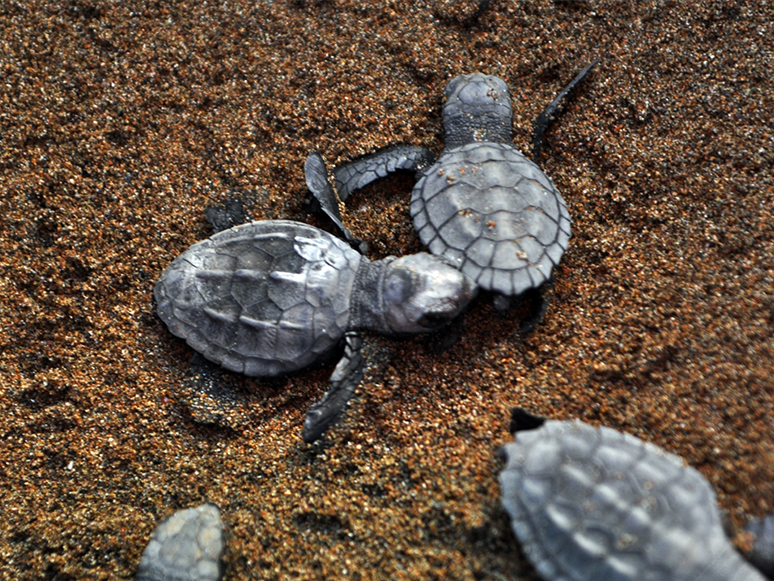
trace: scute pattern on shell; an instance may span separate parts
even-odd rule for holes
[[[344,242],[326,232],[300,223],[288,221],[265,221],[246,224],[219,233],[191,247],[177,258],[162,275],[155,289],[159,315],[174,334],[185,339],[188,344],[207,358],[230,370],[254,376],[271,376],[295,371],[314,363],[337,345],[343,337],[350,315],[350,295],[362,257]]]
[[[565,203],[553,183],[534,163],[508,144],[496,143],[471,143],[446,152],[423,176],[413,189],[410,211],[420,238],[433,254],[446,256],[481,287],[508,296],[516,296],[547,281],[566,250],[571,233],[571,220]]]
[[[651,444],[608,428],[595,428],[579,422],[546,421],[539,429],[516,432],[515,442],[502,447],[508,462],[500,475],[503,505],[511,517],[513,529],[525,554],[544,578],[551,581],[590,581],[600,579],[611,581],[642,581],[659,580],[680,581],[763,580],[761,576],[736,553],[723,531],[714,490],[698,471],[684,465],[681,459]]]
[[[221,559],[224,548],[223,525],[218,507],[211,503],[207,503],[195,508],[181,510],[175,513],[158,525],[142,555],[135,581],[217,581],[222,577],[223,571]]]

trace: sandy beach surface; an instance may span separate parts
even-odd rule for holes
[[[739,547],[745,519],[774,511],[774,121],[774,10],[764,2],[623,2],[584,0],[395,2],[317,1],[128,2],[9,0],[0,5],[0,472],[0,578],[12,580],[130,579],[156,523],[179,508],[215,501],[227,526],[226,579],[537,579],[514,539],[499,500],[497,447],[508,440],[509,411],[515,404],[556,419],[576,419],[629,432],[683,457],[711,481]],[[280,380],[256,381],[230,374],[196,381],[190,374],[191,349],[170,334],[154,312],[152,289],[162,270],[189,245],[212,234],[203,209],[235,197],[244,200],[250,219],[291,219],[325,225],[305,209],[304,158],[314,148],[332,165],[398,141],[442,150],[442,89],[453,76],[478,70],[505,78],[514,96],[514,145],[528,151],[534,117],[594,57],[601,60],[546,137],[540,164],[562,192],[573,218],[573,234],[544,324],[526,338],[516,333],[523,313],[497,314],[484,296],[474,303],[457,344],[439,354],[424,340],[380,341],[376,354],[384,363],[366,381],[344,421],[314,446],[299,438],[305,409],[326,390],[332,364]],[[358,192],[347,205],[347,225],[369,245],[372,258],[421,250],[407,211],[412,178],[398,175]]]

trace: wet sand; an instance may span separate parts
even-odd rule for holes
[[[497,447],[508,440],[509,409],[516,404],[557,419],[576,418],[629,432],[679,454],[711,480],[734,533],[747,518],[774,511],[774,245],[772,11],[756,2],[660,3],[492,1],[477,19],[478,2],[310,2],[137,2],[132,9],[84,0],[51,3],[31,1],[0,8],[0,314],[0,498],[5,509],[0,529],[0,577],[7,579],[130,579],[156,523],[175,510],[209,501],[219,504],[228,530],[227,579],[536,579],[513,539],[499,500]],[[380,343],[384,367],[374,372],[340,426],[312,447],[299,439],[304,410],[325,391],[332,365],[270,383],[223,374],[231,399],[221,411],[190,391],[190,349],[170,335],[153,311],[152,290],[159,273],[185,248],[210,234],[203,209],[241,195],[252,219],[284,218],[323,224],[305,211],[304,158],[317,148],[331,165],[398,141],[442,149],[441,109],[443,85],[455,75],[479,70],[504,77],[514,94],[514,144],[528,151],[532,120],[577,71],[598,56],[601,61],[547,135],[540,164],[561,190],[575,223],[545,323],[527,338],[518,335],[519,312],[498,316],[484,296],[473,305],[458,343],[437,355],[424,340]],[[348,204],[347,224],[370,245],[371,258],[420,250],[407,213],[411,179],[401,175],[360,191]]]

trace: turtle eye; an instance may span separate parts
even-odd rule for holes
[[[385,299],[394,304],[400,304],[408,300],[412,293],[413,283],[410,273],[402,270],[395,270],[389,274],[385,280],[384,287]]]

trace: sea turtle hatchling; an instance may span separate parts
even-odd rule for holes
[[[197,507],[177,511],[158,525],[142,555],[134,581],[217,581],[222,578],[223,572],[222,555],[225,545],[224,540],[223,525],[218,507],[210,502]]]
[[[533,330],[547,310],[540,288],[552,278],[552,272],[566,250],[571,233],[571,220],[565,202],[552,181],[540,168],[512,145],[512,117],[511,96],[505,81],[495,76],[475,73],[453,78],[446,86],[443,119],[445,138],[444,150],[438,160],[428,148],[405,145],[391,146],[347,163],[334,169],[336,189],[342,200],[346,200],[352,192],[389,173],[399,170],[414,171],[418,179],[411,196],[410,213],[419,237],[432,253],[446,257],[485,290],[495,293],[495,306],[503,311],[514,298],[534,289],[539,300],[534,313],[522,328],[523,332]],[[542,136],[560,102],[584,77],[596,61],[580,73],[536,121],[534,152],[537,157]]]
[[[342,342],[346,343],[344,356],[335,368],[328,393],[308,410],[302,435],[307,442],[317,439],[340,415],[363,376],[360,330],[369,330],[393,336],[433,332],[460,314],[478,290],[473,281],[439,257],[423,253],[371,262],[341,239],[315,227],[294,221],[270,220],[244,224],[222,231],[188,249],[173,261],[160,277],[154,291],[158,314],[168,328],[206,358],[230,370],[250,376],[275,376],[303,369],[330,356]],[[335,207],[335,198],[322,157],[313,152],[305,164],[306,181],[318,199],[327,200],[329,209]]]
[[[763,581],[763,577],[737,553],[724,533],[715,493],[705,478],[678,457],[632,436],[605,427],[595,428],[577,421],[545,421],[516,408],[513,413],[514,442],[500,448],[507,463],[500,474],[502,503],[512,520],[512,528],[526,556],[547,581],[730,581]]]

